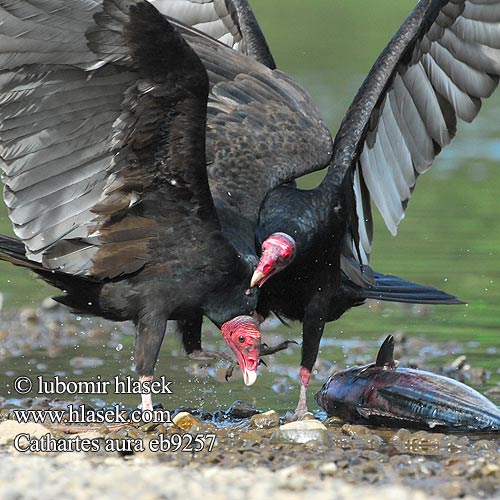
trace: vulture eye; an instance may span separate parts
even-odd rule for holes
[[[245,339],[243,335],[240,335],[238,339],[240,343],[244,343]]]

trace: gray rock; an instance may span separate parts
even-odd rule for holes
[[[271,443],[276,444],[303,444],[312,441],[317,441],[324,445],[330,445],[334,443],[326,428],[322,423],[316,420],[301,420],[303,421],[292,422],[282,426],[271,434]]]
[[[258,412],[257,408],[253,405],[244,401],[236,400],[226,412],[226,415],[232,418],[249,418],[253,415],[257,414]]]
[[[49,429],[38,423],[30,423],[22,424],[14,420],[8,420],[0,423],[0,445],[10,444],[19,434],[28,434],[32,439],[36,438],[40,438],[50,433]],[[24,444],[27,441],[23,441]]]
[[[280,422],[280,418],[278,413],[272,409],[268,411],[261,414],[256,414],[251,417],[251,426],[261,429],[266,429],[274,427],[279,426]]]
[[[193,415],[187,412],[181,412],[173,417],[172,422],[175,426],[185,431],[189,431],[193,429],[196,430],[201,430],[203,427],[203,423]]]

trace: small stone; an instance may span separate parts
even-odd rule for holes
[[[341,418],[333,416],[328,418],[323,422],[324,424],[327,428],[332,427],[337,427],[342,426],[346,423]]]
[[[46,297],[41,303],[41,308],[45,310],[52,310],[61,307],[61,305],[52,298],[50,297]]]
[[[253,405],[244,401],[236,400],[226,412],[226,415],[232,418],[242,419],[245,418],[249,418],[254,415],[258,413],[257,408]]]
[[[146,433],[152,432],[158,425],[158,423],[156,422],[149,422],[144,424],[139,427],[139,430]],[[130,436],[133,437],[135,436]]]
[[[251,426],[262,429],[266,429],[274,427],[279,426],[280,422],[280,418],[277,412],[273,410],[269,410],[269,411],[259,414],[252,415],[251,420]]]
[[[485,440],[487,439],[483,439],[473,443],[473,448],[478,451],[485,450],[494,450],[497,448],[497,444],[493,441]]]
[[[74,439],[77,437],[82,440],[90,440],[104,438],[104,434],[96,430],[90,430],[92,431],[87,431],[70,436],[69,439]]]
[[[36,438],[40,438],[47,434],[50,434],[50,430],[38,423],[30,423],[22,424],[14,420],[7,420],[0,423],[0,445],[11,443],[18,434],[28,434],[31,439]]]
[[[36,310],[35,310],[31,308],[25,308],[20,311],[19,316],[21,323],[25,325],[36,325],[38,322],[38,316]]]
[[[323,464],[319,467],[319,471],[321,474],[329,476],[330,475],[334,475],[338,470],[337,464],[333,462],[329,462],[324,464]]]
[[[371,434],[372,432],[368,428],[361,425],[358,425],[346,424],[342,426],[341,431],[344,434],[350,436],[354,436],[362,434]]]
[[[490,398],[495,398],[500,397],[500,383],[486,391],[485,392],[484,394]]]
[[[460,498],[464,496],[465,492],[464,488],[464,484],[459,481],[449,481],[444,484],[436,489],[435,493],[436,493],[445,498]]]
[[[195,430],[198,429],[200,430],[204,427],[201,421],[191,414],[187,412],[181,412],[173,417],[172,421],[175,426],[185,431]]]
[[[300,420],[302,421],[293,422],[283,425],[272,434],[271,437],[270,442],[274,444],[303,444],[312,441],[318,441],[324,445],[329,445],[333,444],[333,441],[324,425],[317,420]]]
[[[488,463],[481,469],[481,473],[484,477],[489,476],[493,476],[500,477],[500,466],[496,464],[492,463]]]
[[[316,418],[312,412],[307,412],[302,415],[301,420],[316,420]]]
[[[50,407],[50,402],[51,402],[49,398],[41,396],[37,397],[35,397],[31,403],[31,409],[38,409],[40,406],[42,409],[46,409]]]
[[[403,428],[403,429],[398,430],[390,440],[390,444],[394,446],[398,451],[407,451],[407,444],[411,438],[412,434],[409,430]]]

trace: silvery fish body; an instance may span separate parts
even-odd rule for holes
[[[425,429],[479,432],[500,432],[500,409],[484,396],[471,388],[455,380],[436,374],[421,370],[396,367],[393,357],[394,339],[390,335],[381,347],[375,364],[352,368],[332,374],[315,397],[318,404],[331,416],[337,416],[348,422],[393,427],[405,427]]]

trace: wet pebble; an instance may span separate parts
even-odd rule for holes
[[[32,410],[41,410],[48,409],[50,406],[50,399],[47,397],[38,396],[40,397],[35,397],[32,402],[30,408]]]
[[[461,498],[465,496],[466,491],[463,483],[457,480],[453,481],[449,481],[442,485],[437,486],[436,491],[435,489],[435,494],[441,497],[448,499]]]
[[[156,428],[159,424],[155,422],[149,422],[142,425],[140,425],[139,430],[146,433],[149,433],[156,429]],[[130,436],[133,437],[135,436]]]
[[[258,409],[253,405],[244,401],[236,400],[230,407],[226,412],[226,416],[237,419],[249,418],[255,414],[259,413]]]
[[[338,468],[335,462],[330,462],[320,465],[320,466],[318,470],[320,474],[328,476],[337,474]]]
[[[46,311],[52,311],[62,307],[61,305],[52,298],[50,297],[46,297],[48,298],[43,299],[41,303],[41,308]]]
[[[198,430],[202,430],[203,426],[203,422],[191,414],[187,412],[181,412],[173,417],[172,422],[175,426],[185,431]]]
[[[301,420],[316,420],[316,418],[312,412],[306,412],[303,416],[302,414]]]
[[[269,411],[259,414],[252,415],[250,421],[252,426],[261,429],[266,429],[278,426],[280,423],[280,418],[277,412],[273,410],[269,410]]]
[[[371,434],[371,431],[367,427],[360,425],[344,424],[341,429],[341,432],[346,435],[350,436],[365,435]]]
[[[14,420],[7,420],[0,423],[0,445],[11,443],[17,435],[24,433],[24,434],[28,434],[33,438],[40,438],[50,432],[48,428],[38,423],[30,423],[22,424]]]
[[[500,400],[500,383],[484,392],[487,397],[491,398],[499,398]]]
[[[325,426],[320,422],[316,420],[303,420],[301,421],[293,422],[283,425],[271,434],[271,443],[276,444],[303,444],[312,441],[317,441],[321,444],[326,445],[331,445],[333,442]]]
[[[345,422],[340,418],[338,417],[333,416],[328,418],[323,422],[327,428],[343,426]]]

